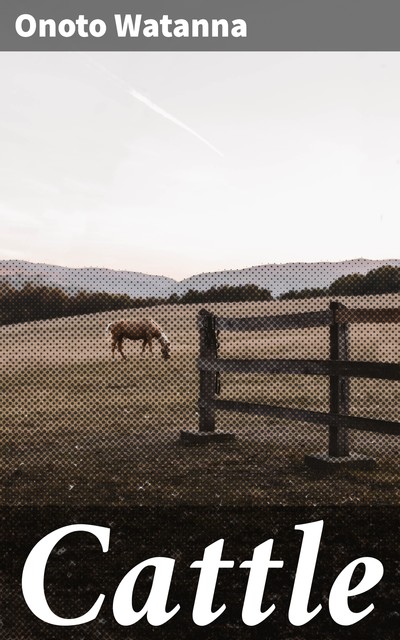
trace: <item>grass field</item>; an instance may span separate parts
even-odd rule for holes
[[[400,499],[400,438],[357,432],[351,433],[352,450],[376,457],[378,464],[374,472],[343,471],[333,476],[321,476],[303,467],[303,454],[327,451],[327,428],[236,414],[218,414],[218,427],[236,432],[236,442],[197,448],[180,445],[179,430],[197,427],[198,374],[195,367],[199,344],[195,320],[200,306],[190,305],[108,313],[1,327],[1,371],[0,394],[2,504],[135,505],[210,504],[249,505],[285,504],[398,504]],[[226,374],[222,378],[221,398],[253,400],[319,410],[328,409],[328,380],[323,378]],[[220,356],[328,358],[328,330],[324,329],[221,335]],[[162,361],[157,344],[152,355],[141,356],[139,343],[125,343],[128,362],[111,360],[110,339],[104,328],[113,319],[151,316],[158,321],[171,339],[172,356],[169,362]],[[351,410],[352,414],[400,421],[400,386],[397,382],[356,380],[351,382]],[[351,358],[372,361],[400,362],[400,325],[358,325],[351,328]],[[203,305],[221,315],[256,315],[328,308],[328,299],[308,301]],[[400,295],[344,300],[348,306],[399,306]]]

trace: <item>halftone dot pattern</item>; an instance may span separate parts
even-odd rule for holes
[[[304,456],[328,452],[328,427],[292,419],[216,411],[217,431],[235,433],[236,441],[213,443],[203,446],[184,446],[180,440],[180,430],[196,431],[199,426],[199,343],[198,314],[202,307],[221,318],[242,318],[329,311],[330,300],[337,300],[349,308],[399,309],[399,292],[383,295],[335,296],[298,299],[190,304],[161,304],[155,306],[58,317],[30,322],[11,322],[0,327],[2,349],[1,370],[1,425],[2,505],[108,505],[112,506],[199,505],[355,505],[398,504],[400,495],[399,436],[349,429],[350,451],[377,460],[374,470],[343,468],[333,474],[312,470],[304,465]],[[329,412],[329,376],[276,373],[239,373],[233,370],[221,373],[218,399],[274,405],[318,412]],[[218,331],[218,358],[327,360],[329,356],[329,326],[243,331]],[[375,322],[349,324],[349,356],[352,361],[400,364],[400,322]],[[349,415],[394,422],[400,427],[399,378],[390,380],[357,378],[350,380]],[[133,323],[152,318],[170,340],[171,359],[163,360],[159,342],[154,338],[152,355],[147,347],[142,355],[142,341],[123,340],[124,362],[117,350],[113,360],[108,325],[122,320]],[[94,270],[84,288],[88,291],[102,291],[101,271]],[[53,268],[51,275],[58,290],[76,293],[76,282],[58,282]],[[37,304],[46,315],[46,294],[32,288]],[[12,309],[12,298],[5,311],[20,317],[24,309]],[[62,315],[61,293],[56,315]],[[32,287],[43,282],[32,277]]]

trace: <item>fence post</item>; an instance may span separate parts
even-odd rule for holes
[[[216,430],[215,418],[216,404],[216,396],[219,392],[219,374],[214,366],[210,371],[204,371],[200,365],[199,378],[200,376],[199,411],[199,426],[198,431],[186,430],[182,430],[180,436],[181,442],[187,445],[206,444],[213,442],[222,442],[222,443],[234,441],[235,434]],[[198,325],[200,337],[200,351],[199,355],[201,362],[215,364],[217,360],[218,343],[216,327],[217,316],[203,309],[199,312],[198,319]]]
[[[206,371],[200,370],[199,420],[199,432],[215,432],[215,401],[217,378],[217,373],[214,371]],[[217,358],[217,339],[215,326],[216,320],[216,316],[203,308],[199,313],[198,320],[200,339],[200,359],[206,361],[215,362]]]
[[[330,378],[330,412],[336,419],[329,429],[329,456],[334,457],[343,457],[349,455],[348,430],[341,423],[341,415],[348,415],[350,408],[350,382],[348,377],[341,377],[333,374]],[[338,302],[330,301],[330,308],[333,313],[333,322],[330,328],[330,360],[348,361],[349,357],[349,329],[348,324],[342,324],[338,323],[336,313],[339,308],[344,308],[344,305]]]

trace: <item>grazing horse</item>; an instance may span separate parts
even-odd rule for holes
[[[155,339],[160,343],[162,356],[166,361],[170,356],[170,343],[168,338],[154,320],[150,319],[145,319],[141,320],[134,320],[130,321],[124,320],[111,323],[107,326],[107,331],[111,331],[112,341],[112,356],[115,357],[115,347],[126,361],[126,357],[122,350],[123,339],[138,340],[143,340],[142,351],[143,356],[147,344],[152,354],[152,340]]]

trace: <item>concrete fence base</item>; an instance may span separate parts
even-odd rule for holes
[[[322,471],[334,471],[344,468],[366,470],[372,470],[376,465],[376,460],[373,458],[359,454],[353,453],[347,456],[337,457],[330,456],[326,454],[305,455],[304,461],[307,466],[312,469]]]
[[[226,443],[234,441],[236,436],[232,433],[223,432],[218,430],[211,432],[190,431],[182,430],[180,433],[180,440],[183,444],[190,445],[204,445],[212,443]]]

